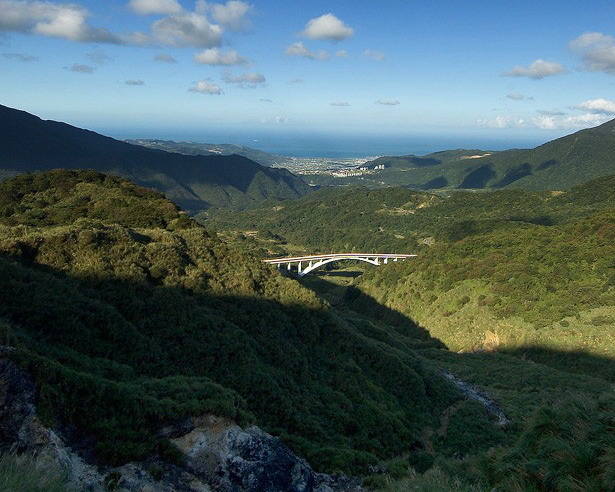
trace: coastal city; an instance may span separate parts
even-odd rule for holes
[[[335,177],[346,177],[359,176],[367,174],[372,174],[376,171],[384,169],[384,165],[379,165],[371,168],[364,165],[376,159],[380,156],[372,156],[370,157],[333,159],[329,158],[305,157],[289,157],[282,163],[273,165],[272,167],[283,167],[298,175],[312,175],[316,174],[323,175],[329,175]]]

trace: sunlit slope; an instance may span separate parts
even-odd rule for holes
[[[385,169],[364,178],[373,185],[394,184],[426,189],[449,188],[482,189],[505,188],[519,188],[531,190],[562,190],[598,177],[615,173],[615,119],[597,127],[583,130],[546,143],[533,149],[515,149],[497,152],[473,150],[461,150],[447,151],[421,156],[382,157],[365,165],[369,166],[384,165]],[[334,183],[341,183],[339,179]]]
[[[94,443],[93,455],[102,462],[119,463],[165,450],[169,446],[154,433],[165,421],[211,412],[245,422],[254,422],[282,437],[318,468],[364,472],[368,464],[383,458],[420,449],[422,428],[437,425],[439,412],[461,397],[432,367],[416,356],[412,347],[441,346],[409,321],[405,330],[391,331],[365,320],[353,323],[336,316],[312,292],[285,278],[236,245],[224,243],[181,213],[160,194],[139,188],[124,180],[93,172],[58,171],[22,175],[0,184],[0,320],[2,339],[19,349],[13,355],[34,376],[40,392],[40,411],[47,424],[70,428],[72,438]]]
[[[351,187],[322,189],[300,199],[278,203],[267,202],[240,213],[217,210],[198,216],[209,226],[221,229],[256,231],[264,237],[275,236],[294,245],[300,245],[312,252],[372,251],[407,253],[415,253],[435,242],[457,240],[464,237],[507,228],[517,224],[536,224],[546,226],[565,223],[615,206],[615,175],[595,179],[564,192],[515,190],[511,189],[479,193],[463,191],[452,192],[447,195],[415,191],[397,187],[376,190],[363,187]]]

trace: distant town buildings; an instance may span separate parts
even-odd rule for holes
[[[285,163],[279,166],[289,169],[292,172],[299,175],[315,175],[313,174],[329,175],[335,177],[355,177],[369,174],[373,174],[377,171],[385,169],[383,163],[372,168],[365,166],[366,163],[375,160],[377,156],[373,157],[353,158],[340,159],[322,158],[310,158],[290,157]]]

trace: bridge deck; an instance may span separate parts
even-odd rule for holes
[[[416,257],[416,254],[402,254],[380,253],[335,253],[333,254],[329,254],[313,255],[290,257],[275,258],[262,260],[263,262],[271,264],[276,264],[291,263],[307,261],[318,261],[328,259],[333,259],[337,258],[341,259],[364,258],[393,259],[402,259]]]

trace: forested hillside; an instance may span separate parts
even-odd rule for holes
[[[517,224],[535,224],[547,226],[564,223],[587,216],[597,211],[612,208],[615,201],[615,175],[584,183],[565,192],[533,192],[521,190],[502,190],[494,192],[467,192],[459,191],[443,194],[414,191],[402,188],[391,188],[376,190],[363,187],[324,188],[298,200],[271,203],[267,201],[240,214],[219,208],[197,217],[212,228],[251,231],[259,231],[262,237],[276,236],[293,245],[299,245],[312,252],[369,251],[392,251],[402,253],[414,253],[436,242],[457,240],[464,237],[507,228]]]
[[[266,168],[246,158],[236,155],[184,155],[133,145],[63,123],[43,120],[28,113],[0,105],[0,179],[24,172],[49,170],[55,168],[92,169],[121,175],[135,182],[158,190],[187,210],[195,212],[214,206],[243,208],[265,199],[277,199],[296,198],[312,190],[299,178],[284,169]]]
[[[592,312],[612,305],[612,215],[591,187],[555,197],[561,205],[562,226],[546,226],[507,218],[508,236],[490,230],[460,239],[436,239],[417,261],[369,271],[344,293],[344,305],[332,306],[299,283],[262,264],[242,243],[224,241],[192,220],[159,193],[139,187],[123,179],[91,171],[56,171],[21,175],[0,183],[0,334],[5,353],[33,376],[37,387],[39,414],[45,424],[61,431],[96,464],[119,464],[153,455],[178,463],[177,449],[157,432],[163,425],[181,418],[212,413],[242,423],[255,423],[278,436],[320,470],[342,470],[362,476],[367,487],[423,487],[416,490],[491,490],[494,486],[524,490],[556,483],[561,491],[571,482],[603,490],[612,485],[610,461],[602,459],[599,471],[590,467],[613,443],[607,429],[615,409],[609,393],[614,367],[596,347],[609,343],[607,311]],[[567,335],[570,343],[552,344],[548,351],[519,338],[515,347],[498,327],[477,335],[467,310],[485,310],[484,318],[519,317],[540,335]],[[447,198],[392,189],[387,208],[414,211],[402,217],[447,204]],[[461,392],[458,381],[474,384],[494,398],[497,412]],[[588,341],[587,357],[574,367],[565,355],[578,341]],[[561,307],[561,285],[573,286],[574,305],[571,312]],[[383,192],[353,191],[367,194],[365,203],[382,210]],[[437,330],[432,311],[441,319],[456,319],[456,330]],[[572,324],[575,315],[603,331],[599,336]],[[487,352],[458,354],[445,348],[461,348],[460,340]],[[540,430],[549,427],[559,438],[546,443]],[[563,218],[571,200],[580,219]],[[540,363],[530,363],[515,354],[533,348],[526,356]],[[544,474],[534,473],[535,460],[540,458]],[[574,454],[560,454],[572,445],[580,449]],[[486,211],[474,206],[478,223]],[[544,289],[544,300],[531,297]],[[489,333],[503,340],[499,348]],[[485,203],[486,195],[472,195]]]
[[[385,166],[374,173],[348,178],[336,178],[329,175],[314,175],[309,177],[317,185],[336,185],[361,184],[372,187],[393,186],[404,186],[416,189],[496,189],[509,188],[533,190],[565,190],[594,178],[615,174],[615,119],[596,127],[582,130],[531,149],[513,149],[497,152],[486,150],[451,150],[420,156],[411,155],[382,157],[362,165],[372,169],[376,166]]]
[[[102,462],[120,463],[166,449],[154,431],[167,420],[210,412],[244,422],[255,422],[282,437],[320,469],[365,472],[367,464],[420,447],[421,428],[437,424],[433,417],[461,397],[434,369],[422,361],[412,349],[440,345],[412,323],[392,333],[365,320],[352,323],[337,316],[311,292],[260,263],[259,259],[205,231],[159,194],[135,186],[124,180],[94,172],[57,171],[19,176],[0,185],[0,313],[3,340],[18,349],[14,356],[35,377],[40,393],[41,412],[48,424],[73,429],[73,439],[96,438],[95,457]]]

